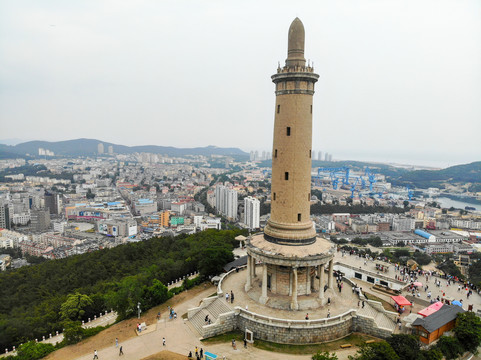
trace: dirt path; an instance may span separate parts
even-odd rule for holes
[[[115,338],[119,338],[120,345],[127,340],[138,337],[135,331],[136,326],[139,321],[136,317],[131,319],[125,320],[113,325],[109,328],[96,335],[77,344],[65,347],[48,355],[45,359],[52,360],[73,360],[91,353],[96,349],[100,351],[101,349],[114,346],[115,342]],[[174,307],[191,299],[198,299],[198,302],[216,291],[216,287],[209,285],[200,285],[192,289],[183,292],[170,299],[165,303],[151,309],[144,313],[139,322],[144,322],[149,325],[158,323],[156,317],[159,310],[164,318],[166,314],[168,306]],[[183,314],[178,313],[179,317]]]

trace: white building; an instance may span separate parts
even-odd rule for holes
[[[222,185],[218,185],[215,190],[215,194],[216,212],[221,214],[233,221],[237,220],[238,196],[237,190],[230,189]]]
[[[414,230],[415,226],[415,223],[414,219],[410,218],[405,218],[400,217],[396,218],[393,218],[392,226],[392,230],[395,231],[410,231]]]
[[[244,210],[245,214],[244,218],[244,222],[249,229],[255,229],[259,228],[260,208],[260,202],[259,200],[249,196],[244,199]]]

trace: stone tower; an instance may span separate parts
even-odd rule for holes
[[[277,308],[296,310],[318,308],[326,303],[326,290],[328,297],[332,290],[333,278],[333,258],[336,247],[328,240],[317,236],[310,216],[312,121],[312,105],[315,83],[319,77],[304,58],[304,28],[302,23],[297,17],[289,27],[288,46],[288,54],[285,66],[279,67],[272,79],[276,86],[276,97],[274,135],[272,159],[271,216],[262,234],[254,234],[247,239],[247,275],[245,290],[249,296],[262,304]],[[258,264],[262,266],[262,279],[257,274]]]
[[[285,66],[277,68],[277,73],[271,77],[276,86],[276,98],[274,132],[272,159],[271,216],[264,232],[266,240],[282,244],[306,244],[313,243],[316,238],[316,232],[310,217],[312,137],[312,109],[314,86],[320,76],[313,72],[313,67],[307,65],[304,56],[304,46],[305,34],[304,27],[300,19],[296,18],[290,26],[288,37],[288,54]]]

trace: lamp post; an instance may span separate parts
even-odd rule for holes
[[[140,307],[140,303],[139,301],[137,305],[138,311],[138,319],[140,319],[141,310]]]

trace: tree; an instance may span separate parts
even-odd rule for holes
[[[415,360],[419,359],[419,354],[420,346],[419,341],[414,335],[400,334],[393,334],[387,341],[399,357],[404,360]]]
[[[66,343],[69,344],[75,344],[82,340],[84,336],[84,330],[81,325],[81,321],[74,321],[68,320],[64,322],[64,338]]]
[[[404,208],[407,208],[409,205],[409,201],[405,200],[404,199],[403,204]]]
[[[338,360],[338,358],[336,354],[334,353],[324,352],[318,351],[316,355],[315,353],[312,357],[312,360]]]
[[[441,336],[436,344],[436,348],[445,356],[446,360],[451,360],[455,359],[464,352],[462,345],[460,343],[456,337],[448,336]]]
[[[16,359],[21,360],[33,360],[40,359],[46,356],[50,353],[54,351],[55,349],[54,345],[50,344],[41,343],[37,343],[34,341],[30,341],[21,345],[20,345],[17,351],[17,355]]]
[[[382,341],[383,342],[378,342],[370,344],[365,344],[361,346],[360,350],[358,350],[357,354],[353,356],[349,356],[349,360],[400,360],[400,358],[395,352],[389,343]]]
[[[481,319],[476,316],[474,312],[467,312],[463,313],[458,313],[456,322],[456,326],[454,329],[455,335],[459,342],[465,350],[475,352],[477,348],[481,343]]]
[[[66,301],[61,305],[61,309],[60,313],[62,318],[65,320],[81,320],[85,312],[85,308],[92,305],[92,299],[87,295],[77,292],[74,294],[69,294]]]
[[[438,349],[434,347],[430,348],[432,349],[426,350],[420,350],[419,355],[419,359],[426,360],[442,360],[443,358],[443,353]]]

